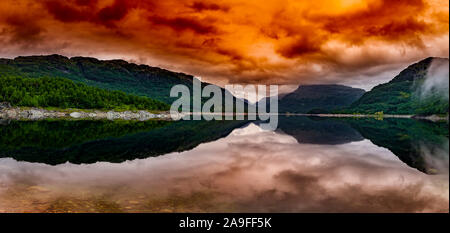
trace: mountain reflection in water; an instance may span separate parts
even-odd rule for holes
[[[118,123],[73,121],[69,122],[9,122],[0,126],[0,195],[0,212],[236,212],[448,212],[449,199],[448,160],[448,132],[446,123],[432,123],[403,119],[378,121],[374,119],[336,119],[293,117],[281,117],[278,131],[263,131],[256,123],[231,121],[215,122],[192,121],[186,122],[153,123],[125,122]]]

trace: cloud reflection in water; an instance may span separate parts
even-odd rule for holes
[[[449,187],[448,173],[432,176],[424,174],[406,165],[388,150],[374,145],[368,140],[335,145],[299,144],[296,139],[290,136],[269,131],[263,131],[253,123],[246,127],[234,130],[228,137],[212,142],[203,144],[190,151],[179,153],[173,153],[163,156],[115,164],[102,162],[86,165],[63,164],[54,166],[35,163],[19,162],[12,159],[0,159],[0,212],[195,212],[404,212],[449,212]]]

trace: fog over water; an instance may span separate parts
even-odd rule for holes
[[[204,143],[189,151],[172,153],[161,156],[116,163],[102,162],[77,165],[69,163],[52,166],[40,163],[20,162],[10,158],[0,158],[0,212],[218,212],[421,212],[449,212],[448,139],[441,150],[424,149],[422,153],[444,153],[444,159],[436,162],[446,166],[446,172],[436,175],[428,175],[409,166],[387,149],[375,145],[366,139],[335,145],[300,143],[293,137],[281,132],[265,131],[255,124],[251,123],[243,128],[234,129],[228,136],[212,142]]]

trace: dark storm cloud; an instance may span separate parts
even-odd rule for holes
[[[177,32],[180,31],[190,30],[198,34],[211,34],[217,32],[216,28],[210,24],[206,24],[203,20],[196,18],[186,18],[180,17],[170,18],[159,16],[151,16],[148,18],[151,23],[158,26],[165,26],[170,28]]]
[[[212,10],[213,11],[225,11],[225,12],[229,10],[229,7],[220,5],[219,4],[211,3],[207,3],[199,1],[195,1],[190,7],[198,11]]]
[[[232,1],[169,0],[165,1],[117,0],[70,0],[66,1],[46,0],[41,1],[21,0],[5,0],[0,2],[0,28],[3,56],[15,56],[24,55],[23,47],[17,47],[19,41],[27,46],[26,54],[55,53],[70,56],[96,56],[100,58],[124,58],[132,61],[143,57],[151,65],[201,76],[207,81],[223,84],[228,82],[245,83],[309,84],[314,83],[359,83],[364,76],[371,84],[375,80],[387,79],[376,74],[375,69],[384,70],[387,65],[395,65],[391,72],[396,71],[405,64],[431,56],[448,57],[448,2],[433,0],[391,1],[381,0],[341,1],[319,0],[315,1],[267,0],[262,5],[260,0]],[[368,77],[362,73],[372,73]]]

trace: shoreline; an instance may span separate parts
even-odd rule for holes
[[[386,114],[381,115],[371,114],[305,114],[297,113],[299,114],[294,114],[288,113],[290,114],[283,114],[281,115],[288,116],[306,116],[321,117],[325,117],[346,118],[382,118],[380,119],[387,118],[391,118],[412,119],[417,119],[435,121],[448,121],[448,116],[444,117],[436,115],[425,116],[411,115]]]
[[[21,120],[31,120],[54,119],[78,119],[107,120],[136,120],[140,121],[155,120],[172,120],[169,112],[151,112],[143,110],[131,111],[98,110],[82,109],[65,109],[51,110],[42,108],[26,107],[12,107],[10,108],[6,108],[0,109],[0,119]]]
[[[141,121],[152,120],[165,120],[169,121],[173,120],[171,117],[170,112],[166,111],[162,112],[152,112],[143,110],[129,111],[125,111],[81,109],[48,109],[32,107],[9,107],[5,108],[0,108],[0,119],[21,120],[61,119],[81,119],[104,120],[137,120]],[[318,114],[296,113],[267,113],[262,115],[295,116],[317,117],[332,118],[373,118],[377,119],[392,118],[427,120],[435,122],[440,121],[448,121],[448,114],[446,117],[435,115],[425,116],[409,115],[387,114],[380,115],[376,114]],[[247,117],[248,113],[220,113],[225,116],[230,114],[235,115],[243,115]],[[201,114],[200,112],[191,112],[187,115]],[[209,114],[202,114],[203,115],[217,115],[218,113],[211,113]]]

